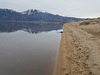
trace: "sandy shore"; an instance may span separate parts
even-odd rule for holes
[[[68,23],[65,23],[63,26],[63,33],[61,35],[61,39],[59,51],[57,60],[55,69],[54,74],[55,75],[100,75],[100,19],[87,19],[89,20],[80,21],[76,21]]]

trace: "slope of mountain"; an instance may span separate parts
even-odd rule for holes
[[[21,14],[18,12],[12,10],[6,9],[0,9],[0,20],[21,20],[22,18],[22,14]]]
[[[79,20],[83,20],[81,18],[67,17],[60,16],[58,15],[51,14],[46,12],[41,12],[41,11],[34,9],[36,10],[31,9],[26,11],[21,12],[17,12],[13,10],[7,9],[0,9],[0,20],[9,20],[22,21],[40,21],[53,22],[63,22],[68,21]]]

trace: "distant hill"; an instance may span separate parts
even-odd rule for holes
[[[21,12],[13,11],[15,10],[5,9],[0,9],[0,20],[9,20],[22,21],[41,21],[46,22],[44,21],[49,22],[63,22],[70,21],[79,20],[83,20],[80,18],[68,17],[64,17],[59,15],[55,15],[50,13],[40,11],[35,9],[35,10],[32,9]]]

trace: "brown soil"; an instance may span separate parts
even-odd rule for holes
[[[100,75],[100,19],[88,19],[90,20],[78,21],[77,21],[66,23],[63,25],[63,33],[60,35],[62,35],[61,40],[59,52],[58,57],[55,73],[55,75]]]
[[[65,23],[69,23],[67,22],[62,22],[58,23],[64,25]]]

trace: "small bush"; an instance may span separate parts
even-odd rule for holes
[[[83,21],[85,22],[82,22],[78,25],[89,25],[91,23],[88,21]]]
[[[90,20],[90,18],[86,18],[85,20]]]

